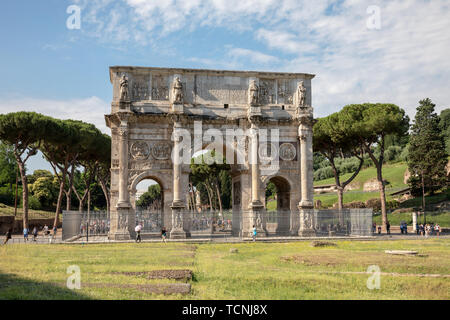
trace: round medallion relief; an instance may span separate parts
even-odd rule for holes
[[[261,143],[258,151],[260,160],[263,162],[270,162],[274,160],[275,160],[278,155],[278,151],[274,143]]]
[[[166,160],[170,158],[171,154],[171,146],[169,143],[165,142],[159,142],[152,146],[152,154],[155,159],[160,160]]]
[[[290,143],[282,143],[280,147],[280,158],[283,160],[287,161],[291,161],[295,159],[296,155],[296,149],[294,145]]]
[[[150,151],[149,147],[147,143],[143,141],[136,141],[138,142],[134,142],[131,147],[131,156],[136,160],[144,160],[148,158]]]

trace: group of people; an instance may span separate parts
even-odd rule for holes
[[[381,234],[382,228],[383,227],[379,226],[377,228],[377,224],[374,222],[372,226],[372,232],[375,233],[378,231],[378,234]],[[390,228],[391,226],[388,220],[386,223],[386,233],[389,234],[390,234]]]
[[[141,233],[143,227],[142,223],[140,223],[135,227],[136,237],[135,242],[138,243],[142,242]],[[161,230],[161,237],[163,242],[166,243],[167,233],[167,231],[165,227],[162,227]]]
[[[438,236],[439,236],[441,231],[441,226],[440,228],[439,224],[435,224],[431,223],[432,224],[416,224],[416,231],[417,235],[420,235],[428,237],[429,236],[433,234],[433,232]]]
[[[428,236],[433,234],[434,233],[438,236],[440,235],[441,231],[441,227],[437,224],[429,223],[431,224],[416,224],[416,231],[417,235]],[[400,224],[400,228],[401,234],[408,234],[407,230],[408,226],[406,222],[404,221],[403,220]],[[378,234],[381,234],[382,227],[377,225],[376,223],[373,223],[372,230],[373,233],[376,233],[378,230]],[[386,225],[386,230],[387,234],[390,234],[390,224],[388,221]]]
[[[32,241],[35,242],[37,241],[38,233],[38,227],[34,226],[31,232],[32,237]],[[5,235],[5,239],[3,243],[5,245],[12,237],[13,229],[9,228]],[[24,241],[27,242],[29,241],[29,237],[30,233],[29,229],[26,227],[23,229],[23,233]],[[42,235],[45,236],[50,236],[50,231],[48,226],[44,225],[42,229]],[[50,240],[56,239],[57,232],[57,228],[58,227],[54,226],[52,236]]]

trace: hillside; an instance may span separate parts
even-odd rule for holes
[[[386,189],[400,189],[408,187],[404,182],[404,174],[407,168],[407,164],[403,162],[399,162],[401,163],[389,164],[384,165],[382,170],[384,179],[388,181],[388,186],[387,184]],[[376,167],[368,167],[370,168],[363,169],[351,183],[353,185],[357,185],[360,187],[353,189],[362,191],[364,183],[372,179],[376,179]],[[336,183],[334,178],[330,178],[324,180],[314,181],[314,186],[318,186],[332,184]],[[353,175],[350,173],[341,176],[341,181],[344,181]]]

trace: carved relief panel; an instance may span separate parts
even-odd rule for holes
[[[165,101],[169,100],[169,81],[168,76],[158,75],[153,75],[152,78],[152,90],[151,94],[152,100],[158,100]]]
[[[275,82],[275,80],[267,79],[260,79],[259,82],[259,103],[262,104],[271,104],[276,103]]]
[[[171,144],[167,142],[156,142],[152,147],[152,156],[157,160],[166,160],[170,159],[171,155]]]
[[[150,94],[149,85],[150,77],[148,76],[138,76],[133,79],[133,83],[130,89],[133,102],[134,101],[149,100],[150,98]]]
[[[150,152],[150,150],[148,144],[144,141],[137,141],[133,143],[132,142],[130,152],[133,159],[138,160],[143,160],[148,159]]]
[[[281,79],[277,80],[278,94],[278,104],[293,104],[293,99],[294,89],[292,84],[290,80],[286,80]]]

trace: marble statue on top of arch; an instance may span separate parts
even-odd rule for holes
[[[303,81],[300,81],[297,88],[297,107],[302,108],[306,107],[305,102],[306,104],[306,89]]]
[[[183,102],[183,86],[181,81],[179,77],[177,77],[174,79],[173,86],[173,103],[176,104],[182,104]]]
[[[251,105],[257,105],[258,103],[258,91],[259,89],[257,85],[255,80],[251,80],[249,87],[248,96],[248,103]]]
[[[128,87],[128,80],[126,76],[124,75],[122,75],[122,77],[120,81],[120,101],[125,101],[129,100]]]

